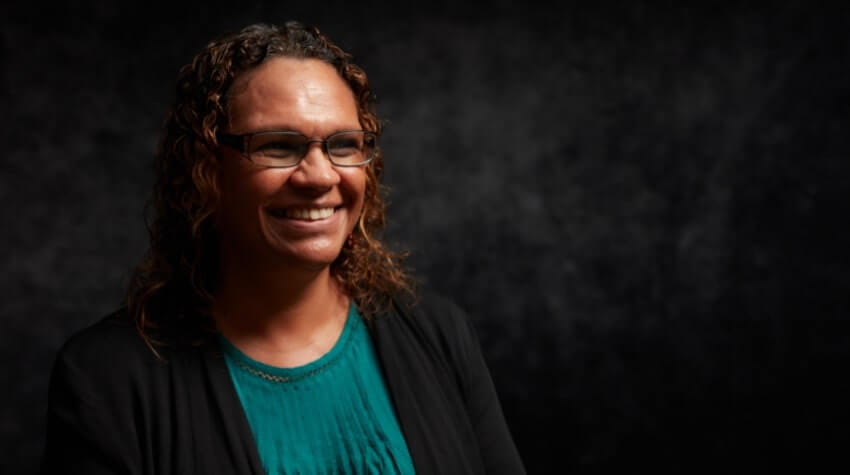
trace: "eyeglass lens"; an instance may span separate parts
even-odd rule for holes
[[[310,143],[314,141],[303,135],[295,132],[270,132],[255,135],[251,138],[248,149],[252,160],[260,163],[274,165],[293,165],[297,163],[307,154]],[[331,135],[324,141],[327,153],[334,164],[353,165],[366,162],[371,159],[375,146],[375,139],[373,135],[365,132],[344,132]]]

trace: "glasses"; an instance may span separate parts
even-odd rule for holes
[[[342,131],[329,135],[323,140],[310,138],[298,132],[292,131],[267,131],[254,133],[237,135],[222,133],[217,135],[220,144],[234,148],[255,164],[267,167],[280,168],[297,166],[307,153],[311,143],[320,143],[324,151],[334,165],[344,167],[362,166],[368,163],[375,157],[377,149],[377,137],[375,133],[366,131]]]

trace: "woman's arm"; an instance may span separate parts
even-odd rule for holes
[[[495,387],[481,350],[477,334],[468,316],[458,308],[453,306],[454,310],[457,314],[453,320],[459,323],[457,327],[459,346],[456,363],[460,372],[462,389],[468,413],[476,433],[487,473],[524,474],[525,470],[504,417]]]
[[[141,473],[139,464],[130,447],[136,446],[131,441],[137,436],[132,427],[132,415],[115,402],[116,397],[132,398],[125,384],[126,378],[117,374],[119,367],[108,352],[97,353],[97,348],[84,348],[85,343],[78,338],[68,341],[57,357],[51,374],[48,397],[46,444],[41,467],[41,474],[121,474]],[[131,407],[131,399],[127,399],[127,408]]]

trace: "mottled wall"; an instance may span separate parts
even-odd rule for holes
[[[4,224],[0,238],[3,389],[0,410],[0,472],[32,473],[42,449],[47,377],[56,350],[68,335],[117,306],[130,269],[146,249],[143,207],[152,180],[151,155],[177,70],[210,38],[253,21],[315,23],[355,55],[370,74],[386,127],[387,183],[392,187],[388,241],[411,252],[411,261],[424,283],[455,298],[474,318],[520,450],[531,472],[601,473],[623,468],[741,470],[836,459],[847,430],[850,257],[846,221],[850,171],[850,37],[848,8],[814,9],[803,2],[779,2],[769,7],[669,6],[638,2],[617,6],[531,8],[502,2],[485,8],[428,4],[405,10],[339,2],[309,8],[279,1],[246,6],[116,7],[109,2],[59,9],[20,2],[0,14],[0,137],[3,145],[0,202]]]

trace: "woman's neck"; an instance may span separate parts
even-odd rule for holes
[[[350,301],[330,274],[328,267],[314,271],[288,272],[258,274],[254,272],[247,273],[232,269],[225,273],[213,305],[213,313],[219,331],[232,343],[244,353],[259,361],[276,366],[297,366],[314,360],[330,350],[344,327]]]

